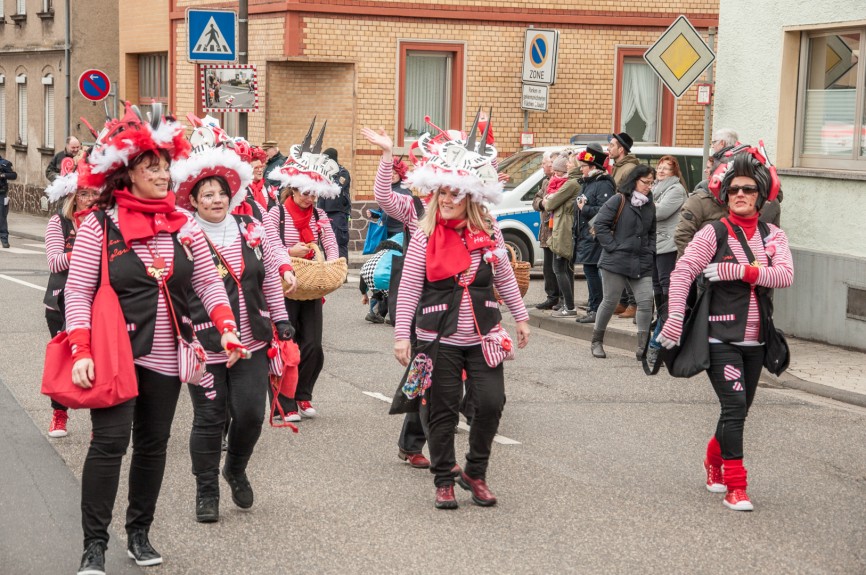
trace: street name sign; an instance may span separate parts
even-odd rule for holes
[[[661,36],[644,55],[644,59],[677,98],[681,97],[715,59],[715,55],[686,17],[681,15]]]
[[[526,83],[534,83],[549,86],[555,84],[556,66],[559,34],[558,30],[546,30],[530,28],[525,30],[525,40],[523,58],[523,70],[522,81]]]
[[[208,63],[228,63],[237,61],[237,15],[235,11],[219,10],[200,10],[188,9],[187,14],[187,37],[188,49],[187,54],[189,62]]]

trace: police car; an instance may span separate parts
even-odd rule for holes
[[[538,236],[540,225],[540,213],[533,209],[532,201],[540,187],[543,177],[541,166],[543,156],[546,152],[585,148],[585,145],[540,147],[520,151],[499,162],[498,172],[508,174],[510,180],[506,182],[502,202],[491,208],[491,214],[496,218],[506,243],[514,249],[518,259],[541,264],[543,260],[543,254],[538,242]],[[690,192],[703,178],[703,150],[699,148],[667,147],[650,147],[634,146],[631,151],[641,162],[655,166],[659,158],[666,155],[674,156],[678,162]],[[601,146],[606,149],[606,142],[600,141]]]

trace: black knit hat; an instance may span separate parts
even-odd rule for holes
[[[629,153],[633,145],[633,140],[631,136],[625,132],[620,133],[611,135],[611,138],[616,139],[623,148],[625,149],[626,153]]]
[[[338,162],[338,153],[336,149],[332,148],[328,148],[323,151],[323,154],[327,156],[331,159],[336,162]]]

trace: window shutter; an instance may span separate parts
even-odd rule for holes
[[[45,85],[45,99],[44,130],[43,147],[48,148],[54,148],[55,144],[55,126],[54,85]]]
[[[18,138],[21,144],[27,144],[27,84],[18,84]]]

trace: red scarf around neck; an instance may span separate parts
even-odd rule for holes
[[[252,207],[246,199],[240,203],[230,212],[234,215],[251,216],[255,215],[253,213]]]
[[[429,238],[426,253],[426,271],[427,279],[432,282],[439,281],[456,275],[468,269],[471,264],[471,256],[469,252],[486,247],[490,248],[495,245],[490,235],[481,230],[470,232],[467,220],[459,219],[446,220],[437,215],[437,224]]]
[[[257,181],[253,180],[249,186],[252,193],[253,199],[258,202],[262,206],[267,208],[268,204],[268,201],[263,191],[265,179],[263,178]]]
[[[295,227],[299,234],[301,242],[306,243],[312,243],[316,241],[312,230],[310,226],[310,222],[315,206],[313,205],[309,208],[303,209],[295,203],[291,195],[285,200],[284,205],[289,213]]]
[[[95,204],[88,208],[83,210],[77,211],[73,213],[73,221],[76,229],[79,227],[86,217],[88,215],[98,209]]]
[[[747,239],[751,239],[756,230],[759,218],[759,214],[757,212],[754,216],[748,217],[737,216],[736,214],[731,213],[726,217],[731,223],[742,228]]]
[[[169,191],[166,197],[161,199],[146,199],[135,196],[126,190],[118,190],[113,193],[117,205],[119,225],[124,241],[128,244],[135,240],[148,240],[163,231],[173,233],[179,230],[188,220],[186,215],[176,210],[175,205],[175,194]]]

